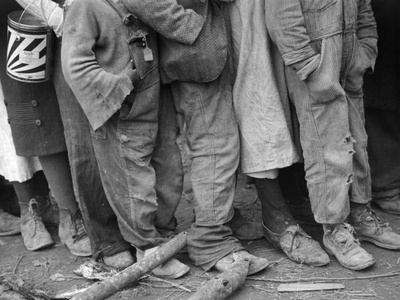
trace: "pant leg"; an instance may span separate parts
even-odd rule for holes
[[[238,128],[233,112],[231,87],[227,70],[216,80],[209,83],[185,83],[181,82],[172,84],[172,93],[177,111],[184,116],[187,127],[187,138],[192,162],[191,179],[194,196],[194,204],[196,220],[192,225],[188,239],[188,246],[189,256],[195,264],[208,270],[221,258],[242,248],[238,240],[233,237],[231,229],[226,225],[233,215],[233,201],[236,178],[235,173],[238,167],[239,157],[239,143]]]
[[[161,85],[159,116],[159,127],[157,139],[151,163],[155,170],[156,174],[156,189],[158,201],[158,209],[155,218],[155,225],[158,231],[164,236],[169,236],[176,230],[176,220],[174,215],[177,207],[181,199],[183,190],[183,178],[184,174],[180,149],[176,143],[179,130],[177,121],[177,117],[169,85]]]
[[[125,101],[119,112],[112,117],[101,127],[92,134],[94,148],[104,188],[108,199],[117,217],[121,233],[127,241],[140,250],[145,250],[165,242],[153,224],[158,206],[155,187],[156,177],[154,169],[150,163],[156,141],[158,124],[159,84],[155,84],[150,87],[131,94],[129,102]]]
[[[349,117],[350,129],[352,136],[355,141],[354,145],[353,162],[353,171],[354,177],[350,189],[350,201],[357,203],[364,204],[370,202],[372,197],[371,186],[371,175],[367,150],[368,140],[365,125],[365,118],[362,94],[361,89],[359,94],[348,93],[349,109]]]
[[[367,147],[368,141],[365,125],[365,117],[363,95],[363,76],[367,66],[364,58],[365,54],[355,34],[346,36],[347,41],[345,44],[345,51],[353,55],[347,55],[345,70],[342,81],[349,105],[349,119],[350,129],[354,142],[353,165],[353,171],[354,177],[350,189],[350,201],[357,203],[364,204],[371,201],[371,177],[370,168],[368,160]]]
[[[100,256],[107,255],[109,256],[128,249],[131,246],[126,242],[121,234],[118,226],[117,219],[106,197],[102,184],[94,152],[90,130],[90,125],[84,113],[75,97],[65,81],[61,71],[60,48],[58,44],[55,55],[53,78],[59,103],[60,111],[63,123],[73,182],[75,196],[79,204],[88,234],[91,241],[93,256],[95,259]]]
[[[320,66],[310,76],[307,83],[300,81],[295,73],[291,70],[287,71],[288,86],[291,98],[296,108],[300,126],[300,139],[303,152],[307,184],[309,191],[310,200],[316,221],[324,224],[341,223],[346,219],[350,211],[349,198],[349,190],[354,177],[353,168],[354,140],[350,132],[349,115],[349,104],[345,93],[339,82],[342,52],[342,39],[339,35],[322,40]]]

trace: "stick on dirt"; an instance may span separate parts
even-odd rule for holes
[[[332,290],[336,290],[343,289],[346,287],[342,284],[338,283],[291,283],[287,284],[280,284],[277,288],[278,292],[294,292],[313,291]]]
[[[219,274],[215,278],[211,279],[194,294],[187,300],[217,300],[224,299],[230,295],[239,287],[245,282],[246,277],[248,273],[249,265],[249,261],[235,257],[235,261],[230,269]]]
[[[73,297],[72,300],[103,300],[117,292],[138,281],[143,276],[149,273],[157,267],[171,258],[187,245],[187,232],[182,232],[167,243],[161,246],[157,251],[150,255],[145,257],[143,260],[132,265],[124,270],[101,282],[93,285],[84,292]]]
[[[400,276],[400,272],[392,272],[390,273],[382,274],[366,276],[346,277],[310,277],[290,279],[268,278],[252,278],[248,277],[247,280],[256,281],[261,281],[275,283],[290,283],[303,282],[320,281],[318,282],[325,281],[335,281],[358,280],[363,280],[374,279],[390,277],[395,277]]]

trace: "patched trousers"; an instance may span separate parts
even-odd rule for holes
[[[183,116],[187,126],[187,138],[192,162],[191,169],[191,179],[194,197],[195,220],[190,229],[188,239],[188,248],[189,256],[194,264],[207,270],[214,266],[218,260],[231,253],[243,249],[238,240],[233,237],[231,230],[227,223],[233,218],[233,203],[236,181],[236,173],[239,162],[239,141],[238,126],[234,115],[232,103],[232,85],[227,67],[216,80],[208,83],[194,83],[178,82],[171,85],[176,111]]]
[[[368,203],[371,199],[371,181],[367,150],[367,136],[364,126],[364,111],[362,93],[363,75],[367,67],[365,56],[355,34],[347,36],[348,40],[344,41],[341,33],[321,40],[314,45],[321,52],[321,62],[318,67],[305,81],[301,81],[294,71],[287,69],[287,79],[290,96],[295,106],[300,125],[300,139],[303,150],[306,177],[311,203],[315,218],[318,223],[329,224],[341,223],[346,219],[350,211],[350,201],[361,203]]]

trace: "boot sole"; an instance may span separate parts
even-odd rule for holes
[[[33,247],[28,248],[26,245],[26,248],[30,251],[34,251],[44,249],[52,246],[56,243],[52,242],[51,243],[47,243],[39,246]]]
[[[325,251],[330,255],[334,257],[335,257],[339,264],[348,269],[356,271],[362,270],[367,268],[370,267],[375,264],[375,259],[362,265],[355,267],[347,266],[344,264],[340,262],[340,261],[333,252],[326,247],[325,246]]]
[[[361,241],[363,241],[371,243],[377,246],[385,249],[394,250],[400,250],[400,245],[398,246],[384,244],[377,241],[371,238],[365,237],[361,237],[355,236]]]
[[[92,252],[78,252],[72,251],[69,249],[71,253],[72,254],[76,256],[85,257],[87,257],[92,256]]]

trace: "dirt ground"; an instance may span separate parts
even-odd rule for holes
[[[385,250],[376,247],[370,244],[364,244],[365,248],[376,258],[376,265],[367,270],[359,272],[353,272],[342,267],[333,259],[327,267],[310,267],[294,263],[287,259],[284,255],[265,240],[242,242],[249,252],[269,259],[271,265],[266,270],[247,278],[245,283],[230,299],[244,299],[248,300],[259,299],[399,299],[400,289],[400,252]],[[25,299],[20,295],[16,294],[5,284],[1,285],[1,280],[6,280],[10,282],[23,281],[28,288],[42,291],[53,298],[57,294],[87,287],[95,282],[79,276],[73,272],[90,259],[73,256],[64,245],[60,244],[56,227],[50,231],[57,244],[49,249],[33,252],[28,251],[24,246],[20,235],[0,238],[0,300]],[[153,277],[144,278],[137,284],[115,294],[110,299],[114,300],[121,299],[170,300],[187,299],[209,279],[218,274],[216,271],[206,272],[192,265],[186,254],[180,254],[176,257],[191,267],[190,274],[180,279],[168,282],[160,281]],[[235,206],[240,209],[245,218],[257,221],[261,221],[260,204],[254,188],[245,188],[245,181],[243,176],[239,176],[239,182],[235,199]],[[286,282],[301,283],[308,278],[314,278],[314,281],[305,281],[305,283],[319,282],[332,283],[340,283],[344,284],[344,289],[328,291],[282,292],[277,291],[279,285]],[[185,230],[193,220],[192,198],[190,182],[186,182],[184,194],[177,215],[180,231]],[[400,232],[400,216],[389,215],[378,211],[378,214],[388,221],[396,232]],[[320,242],[322,237],[322,229],[318,227],[307,227],[302,227]]]

